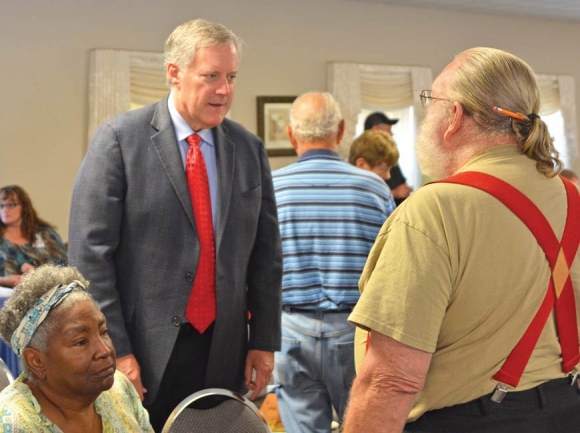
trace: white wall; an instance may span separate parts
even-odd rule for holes
[[[73,181],[86,148],[88,51],[93,48],[115,48],[135,50],[162,51],[164,40],[174,27],[184,21],[198,17],[221,22],[241,36],[247,43],[239,76],[232,117],[254,132],[256,128],[256,95],[297,95],[306,91],[326,89],[326,61],[337,61],[430,66],[436,76],[456,53],[473,46],[491,46],[507,50],[523,58],[539,73],[573,75],[580,89],[580,58],[577,54],[580,37],[580,24],[400,7],[371,3],[358,3],[341,0],[225,0],[194,1],[178,0],[35,0],[17,1],[3,0],[0,6],[0,86],[0,156],[0,185],[18,183],[29,192],[40,215],[57,226],[66,241],[70,198]],[[273,167],[285,165],[289,158],[272,158]],[[576,93],[577,104],[580,109],[580,94]]]

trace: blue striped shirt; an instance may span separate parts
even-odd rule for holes
[[[339,154],[327,149],[316,149],[305,152],[297,162],[273,172],[273,180],[276,197],[282,241],[284,271],[283,276],[283,304],[311,310],[333,310],[352,307],[359,298],[358,281],[368,254],[383,223],[396,207],[392,196],[384,181],[375,174],[355,167],[340,159]]]

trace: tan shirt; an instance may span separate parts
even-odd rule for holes
[[[466,402],[491,392],[496,385],[490,379],[498,370],[533,318],[546,292],[550,275],[549,264],[535,238],[517,217],[495,198],[475,188],[450,184],[433,184],[421,188],[401,205],[385,223],[370,254],[360,281],[362,295],[349,320],[362,327],[375,330],[407,345],[433,354],[425,386],[409,416],[410,422],[426,411]],[[559,177],[549,179],[536,170],[535,162],[520,154],[515,146],[491,149],[473,159],[461,171],[473,170],[489,173],[510,183],[529,197],[545,215],[558,237],[562,235],[567,211],[565,190]],[[560,351],[553,315],[544,330],[522,377],[517,390],[528,389],[550,379],[562,377]],[[577,254],[572,270],[576,299],[580,300],[580,266]],[[580,318],[579,302],[576,309]]]

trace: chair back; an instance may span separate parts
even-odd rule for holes
[[[172,412],[161,433],[271,433],[266,420],[257,407],[248,399],[241,395],[225,389],[215,388],[210,388],[195,393],[184,399]]]
[[[10,370],[4,361],[0,358],[0,391],[2,390],[14,381],[14,378]]]

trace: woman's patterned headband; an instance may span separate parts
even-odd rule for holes
[[[39,298],[35,306],[26,313],[18,327],[14,332],[11,338],[11,346],[16,355],[21,357],[23,349],[27,347],[34,334],[40,325],[46,318],[51,309],[58,305],[73,289],[78,288],[86,291],[85,286],[76,279],[67,286],[59,285],[53,288]]]

